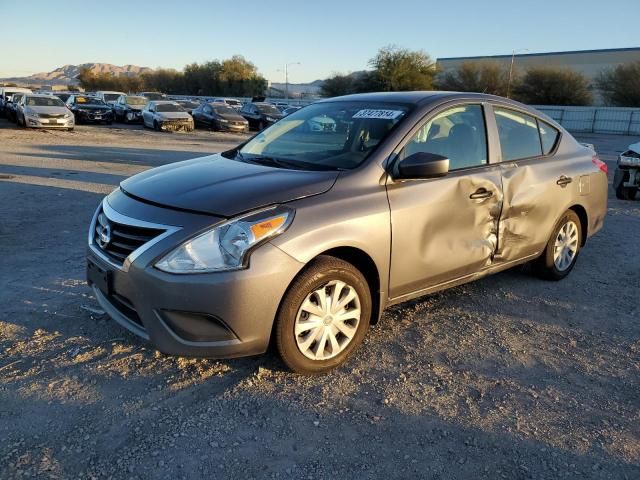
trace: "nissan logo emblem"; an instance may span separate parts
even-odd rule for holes
[[[96,241],[99,246],[104,249],[108,245],[111,240],[111,226],[106,216],[102,212],[98,217],[97,221],[96,230]]]

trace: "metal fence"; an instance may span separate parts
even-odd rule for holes
[[[640,109],[628,108],[600,107],[567,107],[545,106],[536,106],[536,108],[544,113],[556,121],[569,131],[583,133],[600,133],[630,135],[640,135]]]

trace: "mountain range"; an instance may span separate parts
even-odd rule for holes
[[[153,71],[151,68],[132,65],[119,66],[106,63],[86,63],[78,65],[65,65],[50,72],[44,72],[38,73],[25,77],[16,77],[0,79],[6,82],[11,82],[29,85],[74,85],[78,83],[76,78],[82,68],[88,68],[92,72],[96,74],[111,74],[117,76],[124,75],[129,76],[133,76]]]

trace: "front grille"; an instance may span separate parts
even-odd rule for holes
[[[93,242],[96,248],[103,253],[116,264],[122,265],[127,257],[136,250],[159,235],[165,232],[165,230],[140,227],[116,222],[108,218],[102,210],[98,215],[93,234]]]
[[[64,118],[64,114],[50,114],[42,113],[38,116],[41,118],[43,118],[47,119],[47,118],[51,119]]]

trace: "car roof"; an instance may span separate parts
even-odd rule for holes
[[[55,95],[51,94],[43,93],[39,94],[31,93],[19,92],[15,92],[23,94],[28,97],[32,97],[47,98],[55,97]]]
[[[177,104],[177,101],[169,100],[152,100],[148,103],[161,104]]]
[[[376,92],[370,93],[354,94],[321,100],[317,103],[336,101],[359,101],[382,102],[389,102],[411,104],[419,105],[439,100],[454,100],[458,98],[463,99],[475,98],[480,101],[497,100],[506,101],[515,104],[519,104],[517,102],[493,95],[478,93],[445,91],[411,91],[407,92]]]

